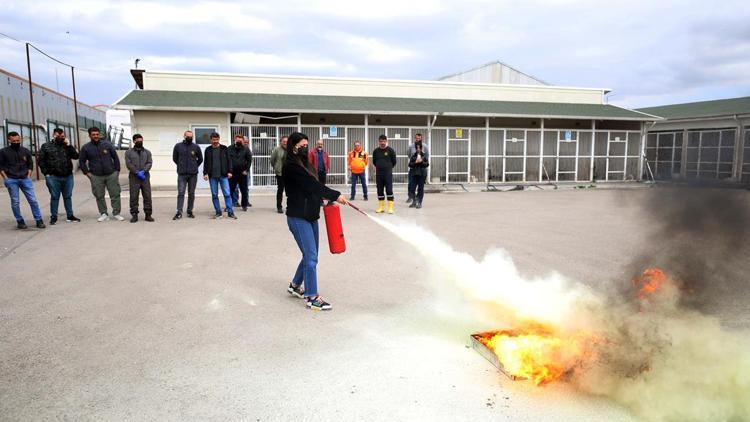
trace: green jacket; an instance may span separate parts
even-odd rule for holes
[[[286,153],[287,153],[286,149],[282,148],[281,146],[277,146],[277,147],[273,149],[270,159],[270,163],[274,170],[275,176],[282,176],[282,170],[286,157]]]

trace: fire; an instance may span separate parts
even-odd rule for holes
[[[496,355],[503,366],[505,372],[514,377],[532,380],[537,385],[542,385],[559,380],[567,373],[579,365],[592,354],[591,346],[595,341],[595,337],[580,333],[573,336],[558,336],[548,327],[536,324],[531,324],[525,327],[509,330],[503,330],[484,333],[479,336],[479,340]]]
[[[635,278],[633,281],[634,286],[638,288],[637,297],[641,300],[645,300],[653,296],[657,292],[661,290],[663,286],[671,284],[669,277],[664,271],[658,268],[647,268],[640,276]]]

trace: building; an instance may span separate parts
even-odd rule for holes
[[[453,82],[486,83],[506,84],[529,85],[551,85],[546,82],[533,76],[529,75],[514,68],[509,65],[499,61],[496,61],[461,72],[439,78],[440,81]]]
[[[114,104],[114,108],[131,112],[132,133],[142,133],[146,145],[154,154],[153,185],[175,185],[175,169],[171,155],[174,144],[180,141],[185,130],[193,130],[197,143],[207,146],[209,133],[217,131],[225,144],[235,132],[249,136],[255,157],[252,182],[256,186],[273,185],[275,181],[269,162],[270,154],[281,136],[301,129],[312,140],[323,139],[331,157],[330,183],[347,183],[346,156],[354,141],[361,141],[368,151],[372,151],[380,134],[385,134],[398,154],[403,156],[416,133],[422,133],[431,148],[430,183],[510,182],[529,183],[568,181],[620,181],[641,179],[646,122],[657,121],[659,117],[603,103],[607,89],[509,84],[259,75],[132,70],[138,88],[127,93]],[[400,160],[395,171],[396,183],[405,183],[407,171],[406,160]]]
[[[32,123],[28,79],[16,75],[0,69],[0,127],[0,147],[5,146],[7,142],[7,133],[14,131],[22,135],[23,142],[26,147],[35,152],[37,147],[32,143],[31,131]],[[75,132],[75,114],[72,98],[46,87],[34,83],[34,96],[35,120],[39,147],[49,139],[49,135],[55,127],[63,128],[69,138],[76,142],[77,138]],[[84,140],[88,139],[83,135],[88,127],[97,126],[105,133],[105,113],[93,107],[78,101],[78,125]]]
[[[736,98],[668,105],[638,109],[642,112],[657,115],[665,118],[649,126],[646,148],[647,170],[651,171],[656,179],[716,179],[732,181],[750,182],[750,114],[750,97]]]

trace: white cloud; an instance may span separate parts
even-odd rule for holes
[[[327,33],[325,37],[335,46],[340,46],[344,48],[348,54],[354,60],[363,60],[368,62],[381,64],[396,63],[406,64],[406,60],[416,57],[415,53],[409,49],[388,44],[374,37],[368,37],[337,31],[332,31]]]
[[[347,72],[352,72],[357,68],[352,64],[343,64],[331,59],[324,58],[308,55],[283,55],[263,53],[259,53],[247,51],[222,51],[216,55],[217,61],[218,62],[231,67],[235,71],[245,72],[250,71],[272,71],[284,73],[304,73],[311,74],[317,71],[333,71],[337,70]]]

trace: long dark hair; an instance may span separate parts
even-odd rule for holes
[[[301,166],[309,175],[318,180],[317,172],[310,162],[306,154],[301,156],[294,152],[294,147],[303,140],[310,140],[306,134],[299,132],[294,132],[287,138],[287,148],[286,161],[295,165]]]

